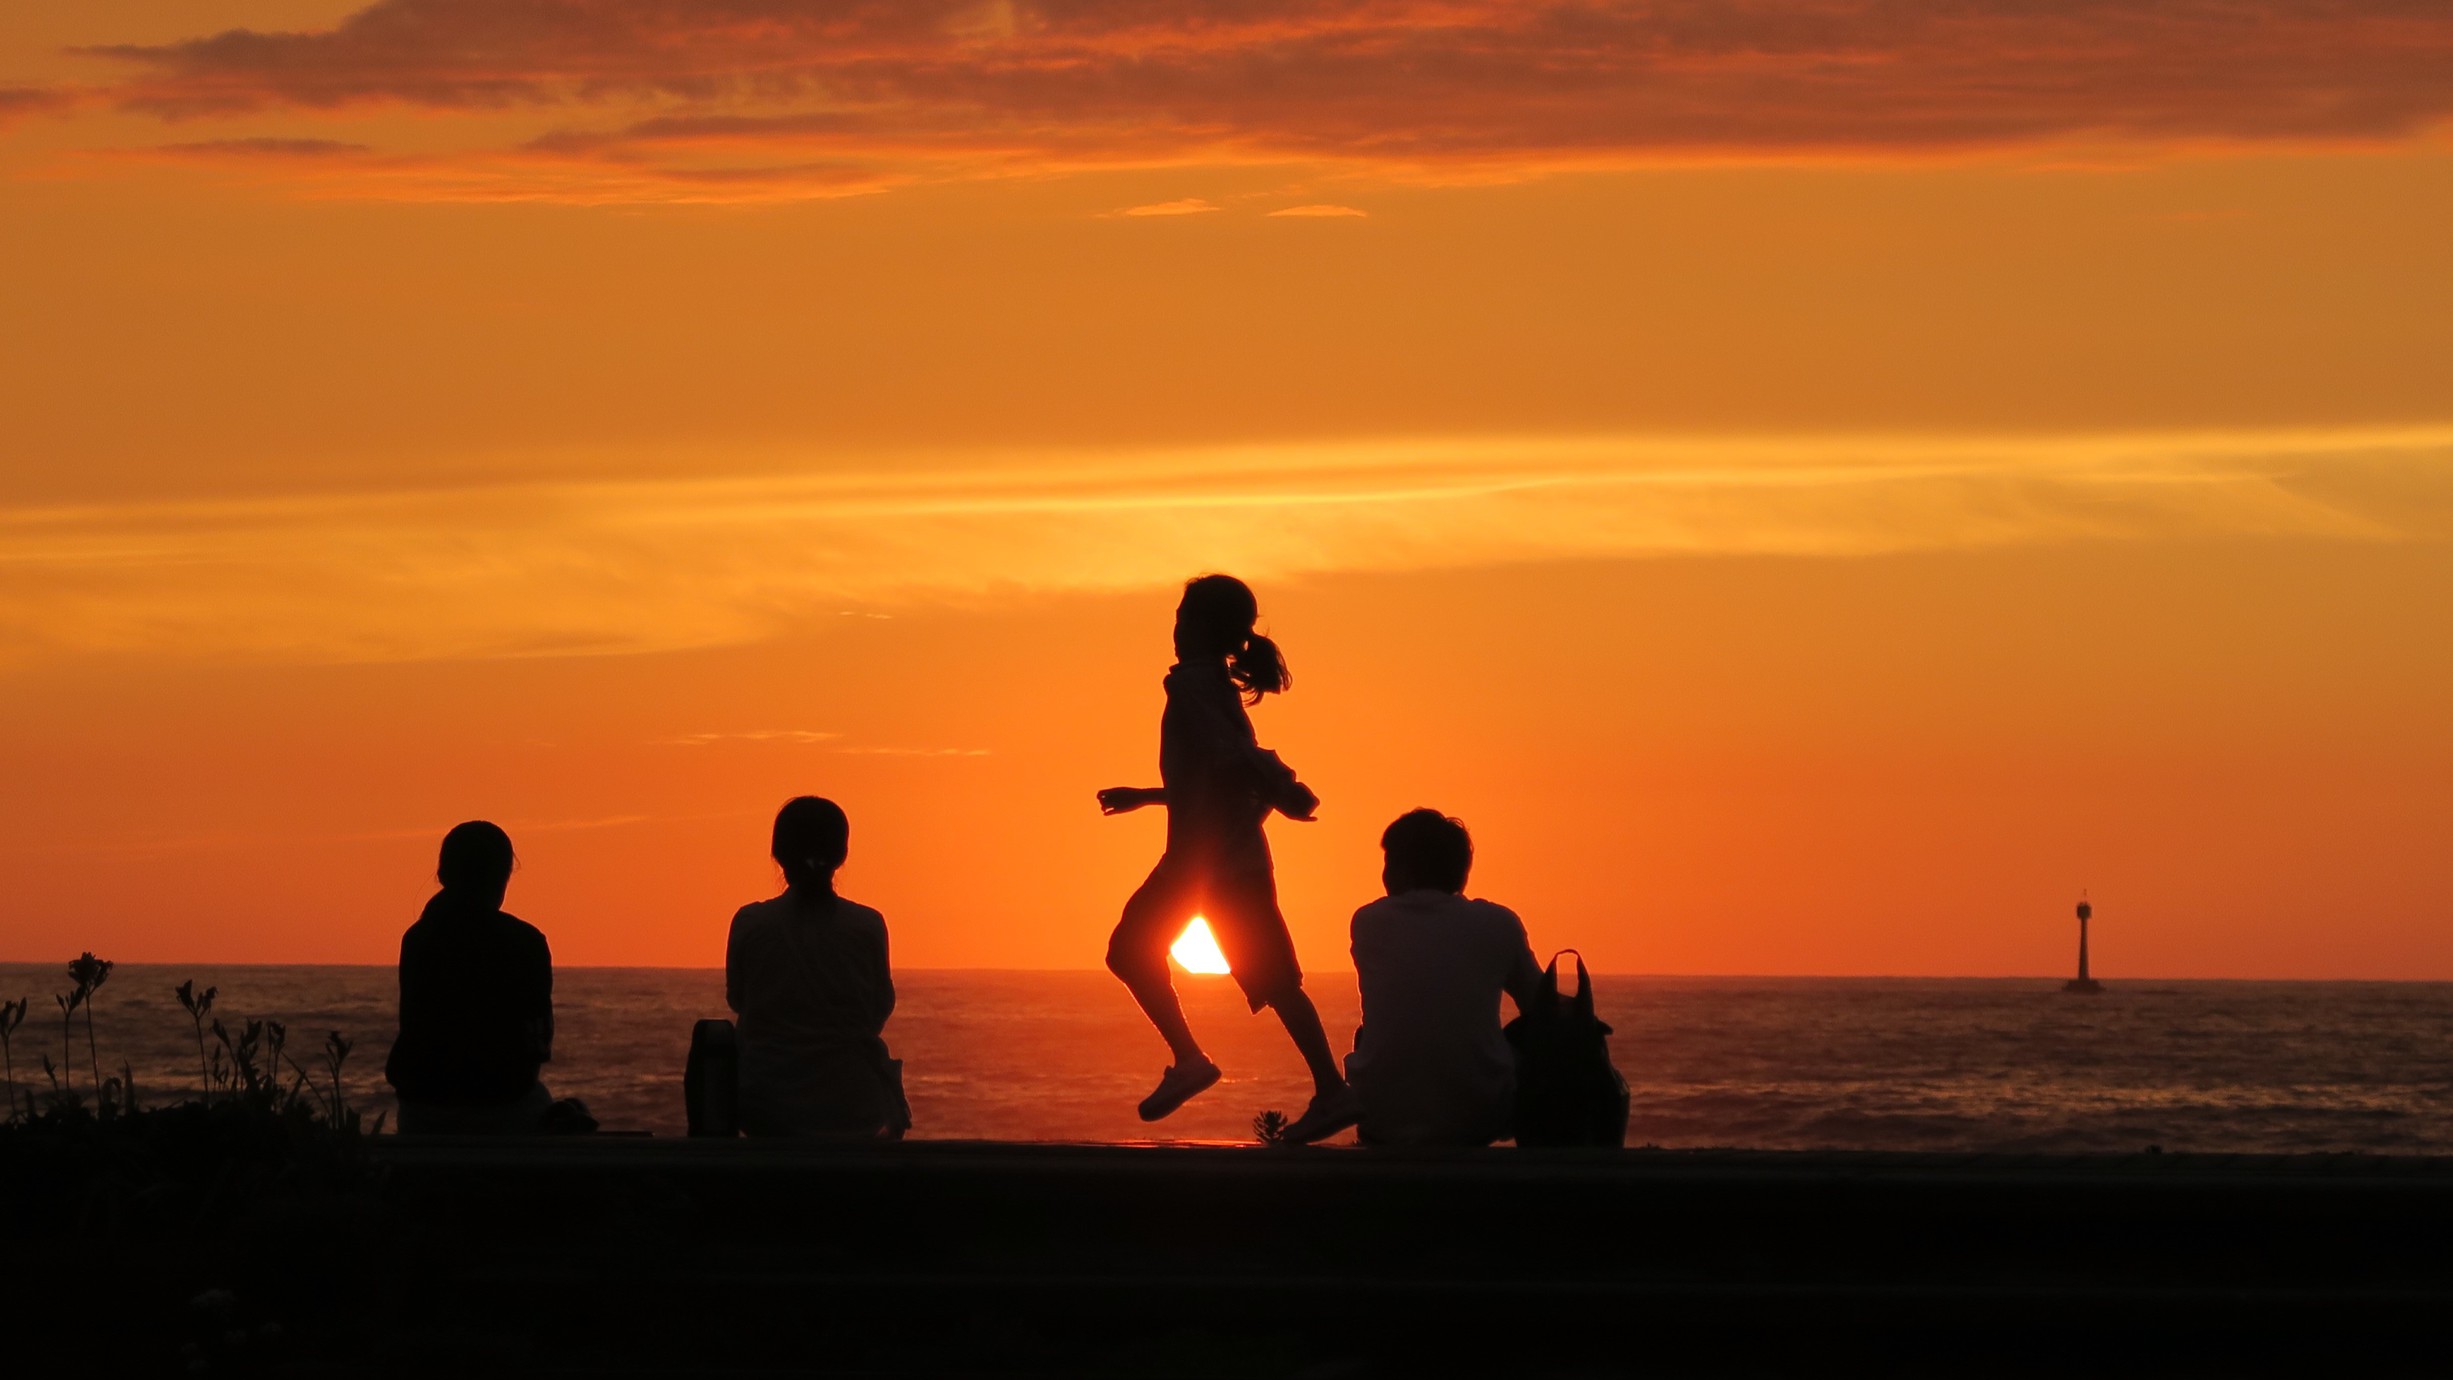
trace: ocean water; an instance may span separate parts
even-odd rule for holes
[[[2064,996],[2053,979],[1786,979],[1599,976],[1594,981],[1616,1059],[1634,1091],[1630,1144],[1952,1151],[2121,1151],[2453,1153],[2453,983],[2114,981],[2100,997]],[[897,974],[901,1001],[886,1038],[904,1064],[919,1137],[1033,1140],[1248,1140],[1255,1112],[1299,1110],[1309,1091],[1298,1057],[1271,1016],[1250,1016],[1225,978],[1181,978],[1189,1017],[1228,1077],[1167,1122],[1145,1127],[1132,1112],[1167,1058],[1121,987],[1104,973],[915,971]],[[198,1084],[195,1036],[172,990],[185,977],[220,989],[216,1015],[278,1019],[305,1064],[330,1029],[357,1042],[344,1073],[349,1096],[370,1113],[390,1107],[380,1068],[393,1032],[393,972],[375,967],[177,967],[122,965],[99,994],[95,1035],[107,1073],[126,1062],[147,1102],[183,1095]],[[607,1129],[682,1132],[681,1076],[692,1021],[724,1014],[720,971],[693,969],[565,969],[557,974],[557,1047],[545,1077],[556,1094],[582,1097]],[[60,965],[0,965],[0,1000],[31,996],[35,1007],[12,1041],[18,1083],[44,1086],[40,1055],[62,1063],[62,1028],[50,995],[66,986]],[[1321,973],[1309,985],[1336,1042],[1349,1041],[1358,1005],[1350,976]],[[68,1058],[81,1085],[91,1075],[81,1015]]]

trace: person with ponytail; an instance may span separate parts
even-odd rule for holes
[[[1192,1036],[1170,977],[1169,949],[1194,916],[1204,916],[1252,1010],[1274,1009],[1306,1061],[1316,1085],[1310,1108],[1287,1129],[1286,1140],[1318,1140],[1353,1124],[1358,1112],[1303,980],[1279,902],[1263,824],[1273,810],[1299,822],[1312,820],[1319,800],[1274,753],[1260,747],[1246,709],[1291,684],[1285,660],[1273,641],[1255,631],[1258,604],[1249,586],[1230,576],[1211,573],[1188,582],[1175,615],[1174,643],[1177,660],[1165,678],[1166,703],[1161,722],[1160,787],[1111,787],[1097,794],[1104,813],[1116,814],[1155,804],[1167,809],[1166,846],[1158,865],[1129,901],[1111,937],[1106,961],[1168,1044],[1174,1059],[1138,1110],[1143,1121],[1158,1121],[1218,1081],[1222,1072]]]
[[[880,912],[837,895],[834,877],[848,855],[848,818],[835,802],[810,795],[787,801],[774,820],[770,851],[786,882],[783,895],[741,907],[731,923],[726,958],[726,996],[737,1018],[739,1123],[752,1136],[900,1137],[911,1125],[898,1060],[891,1059],[881,1033],[897,1002],[889,964],[886,925]]]
[[[404,1134],[517,1134],[543,1131],[554,1102],[539,1078],[550,1057],[554,1029],[552,957],[542,931],[502,909],[517,860],[508,833],[491,822],[471,819],[448,830],[441,843],[435,877],[440,887],[402,938],[398,968],[398,1034],[386,1061],[386,1076],[399,1098],[395,1125]]]

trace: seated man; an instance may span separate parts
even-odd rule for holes
[[[441,888],[403,937],[399,965],[399,1032],[385,1070],[399,1097],[398,1129],[405,1134],[530,1133],[544,1128],[553,1101],[539,1080],[540,1068],[550,1057],[553,1030],[552,963],[546,939],[536,928],[500,909],[516,861],[511,841],[499,827],[482,820],[455,826],[442,841],[437,876]]]
[[[1536,992],[1540,976],[1521,920],[1506,907],[1462,895],[1472,861],[1471,839],[1460,821],[1418,808],[1393,822],[1383,834],[1385,898],[1361,907],[1352,920],[1352,954],[1362,998],[1362,1021],[1346,1070],[1360,1102],[1359,1138],[1368,1145],[1482,1145],[1510,1137],[1515,1087],[1514,1060],[1499,1019],[1501,993],[1509,995],[1521,1010]]]

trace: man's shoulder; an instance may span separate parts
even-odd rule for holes
[[[1522,932],[1524,924],[1514,911],[1498,903],[1456,894],[1424,890],[1378,898],[1357,909],[1351,923],[1355,935],[1425,922],[1447,930],[1459,927],[1514,932]]]
[[[1489,923],[1521,929],[1523,925],[1521,918],[1510,907],[1482,898],[1470,898],[1459,896],[1458,900],[1466,912]]]
[[[1397,921],[1403,909],[1401,898],[1389,896],[1382,896],[1366,903],[1354,912],[1351,922],[1352,930],[1358,934],[1370,929],[1375,929]]]

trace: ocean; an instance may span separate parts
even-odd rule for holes
[[[1634,1092],[1629,1144],[1689,1147],[2035,1152],[2139,1151],[2453,1153],[2453,983],[2111,980],[2101,996],[2063,995],[2057,979],[1711,978],[1599,975],[1594,982],[1616,1060]],[[1179,978],[1195,1030],[1228,1075],[1166,1123],[1143,1125],[1132,1110],[1166,1063],[1165,1049],[1112,978],[1092,972],[907,971],[897,975],[901,1003],[885,1035],[905,1067],[917,1137],[1065,1141],[1244,1141],[1261,1109],[1299,1112],[1309,1089],[1298,1058],[1271,1016],[1250,1016],[1225,978]],[[128,1064],[147,1103],[188,1094],[199,1083],[194,1033],[172,990],[183,978],[219,988],[216,1016],[280,1020],[303,1063],[334,1029],[356,1042],[344,1072],[349,1097],[370,1115],[391,1105],[380,1071],[393,1031],[393,971],[381,967],[122,965],[98,995],[95,1036],[106,1073]],[[545,1077],[556,1095],[581,1097],[607,1130],[682,1133],[681,1079],[692,1021],[725,1014],[719,970],[565,968],[557,974],[557,1045]],[[33,1009],[11,1042],[18,1083],[44,1087],[40,1056],[62,1062],[60,1020],[50,995],[66,986],[60,965],[0,964],[0,999],[32,997]],[[1335,1041],[1349,1043],[1358,1005],[1350,975],[1315,974],[1309,984]],[[81,1086],[91,1075],[81,1012],[67,1062]]]

